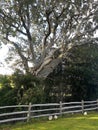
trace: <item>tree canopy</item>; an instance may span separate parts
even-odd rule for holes
[[[68,58],[70,49],[71,49],[77,46],[86,44],[90,43],[94,44],[98,43],[98,38],[93,36],[95,35],[94,34],[98,28],[98,2],[94,0],[39,0],[7,0],[2,0],[0,3],[1,4],[0,13],[0,38],[1,44],[5,44],[9,45],[9,54],[6,61],[8,62],[8,63],[12,61],[13,65],[12,65],[14,69],[17,68],[27,73],[31,73],[39,77],[43,77],[46,78],[62,60],[64,58]]]

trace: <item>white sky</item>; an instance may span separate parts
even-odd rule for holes
[[[8,50],[8,48],[5,44],[4,46],[3,44],[2,49],[0,49],[0,63],[3,62],[3,64],[0,64],[0,74],[6,75],[7,74],[11,74],[12,72],[12,71],[4,61],[4,60],[6,57]]]

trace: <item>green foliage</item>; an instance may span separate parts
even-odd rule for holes
[[[19,73],[17,73],[17,72],[13,74],[12,77],[12,83],[13,81],[14,88],[17,92],[17,103],[20,104],[29,104],[29,102],[34,103],[40,103],[44,102],[44,89],[42,80],[35,77],[30,74],[26,75]]]
[[[17,72],[15,73],[11,76],[10,77],[8,76],[1,76],[0,79],[1,88],[0,89],[0,106],[8,105],[23,104],[29,104],[31,101],[32,105],[34,103],[43,103],[45,102],[44,93],[44,85],[41,79],[39,79],[35,77],[30,74],[26,75],[25,75],[21,73]]]
[[[62,100],[63,102],[68,101],[80,101],[84,99],[85,100],[94,100],[98,98],[98,60],[98,46],[89,44],[90,45],[85,45],[80,47],[76,47],[70,51],[70,54],[68,58],[63,60],[63,63],[58,66],[51,75],[47,77],[46,84],[45,92],[47,96],[47,101],[52,102],[50,101],[54,102],[54,101],[58,102]]]
[[[76,48],[76,50],[74,50],[74,53],[72,52],[73,55],[71,59],[72,61],[72,62],[69,67],[69,72],[68,72],[70,76],[69,81],[72,87],[72,96],[73,100],[83,100],[81,99],[88,100],[95,100],[97,98],[98,88],[97,90],[98,86],[97,82],[98,80],[98,53],[97,49],[98,51],[98,46],[96,45],[91,45],[87,46],[84,46],[80,48],[81,47]]]
[[[0,91],[0,106],[9,105],[17,104],[16,103],[16,97],[17,99],[16,95],[17,96],[13,88],[12,89],[10,82],[11,84],[10,77],[8,76],[2,76],[1,74],[0,78],[0,82],[1,86]]]

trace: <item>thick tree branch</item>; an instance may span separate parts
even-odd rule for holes
[[[51,32],[51,28],[50,15],[52,12],[53,11],[47,10],[46,11],[46,17],[48,25],[48,29],[46,33],[45,34],[43,41],[43,45],[45,49],[46,43],[46,41],[49,36]]]
[[[25,28],[27,35],[29,43],[32,56],[32,60],[36,59],[35,58],[34,54],[34,50],[32,41],[32,37],[30,33],[29,29],[26,25],[25,21],[21,13],[19,13],[24,29]]]

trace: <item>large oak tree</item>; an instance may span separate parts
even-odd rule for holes
[[[93,36],[95,35],[94,34],[98,28],[98,2],[95,0],[2,0],[0,4],[1,4],[0,13],[0,39],[2,44],[6,44],[9,45],[9,54],[7,58],[7,62],[11,62],[12,61],[14,69],[15,68],[19,68],[17,69],[23,70],[27,73],[31,73],[39,77],[43,77],[46,78],[62,60],[64,58],[68,58],[70,49],[71,49],[77,46],[90,43],[98,43],[98,38]]]

